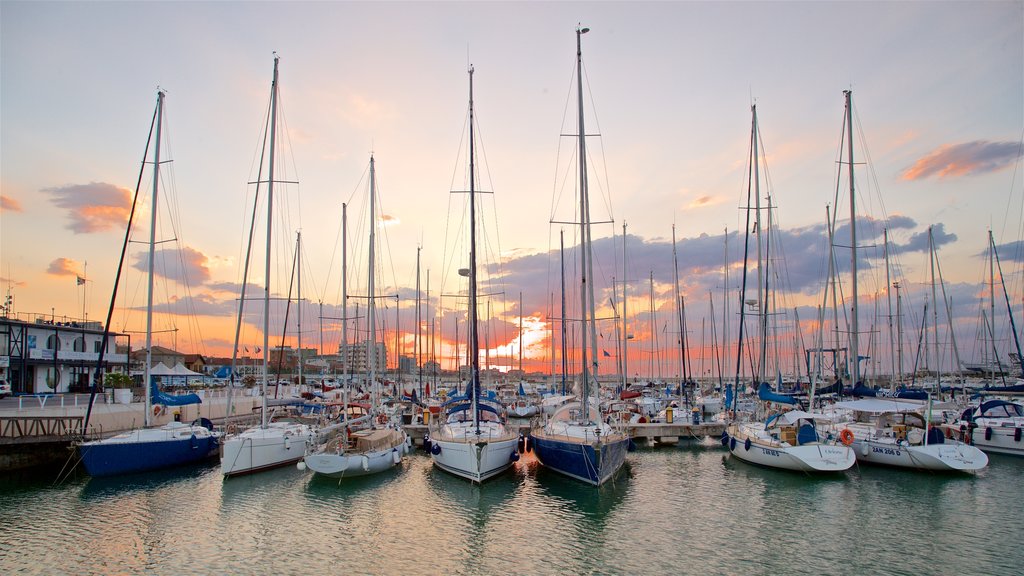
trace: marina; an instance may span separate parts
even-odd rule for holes
[[[374,476],[337,481],[286,468],[225,480],[216,464],[105,480],[78,475],[56,485],[53,473],[7,474],[0,477],[0,564],[8,574],[103,573],[140,574],[225,573],[291,574],[332,572],[344,561],[346,572],[373,574],[677,574],[1013,574],[1024,561],[1018,541],[1024,531],[1022,459],[995,455],[990,466],[976,475],[940,475],[861,465],[841,476],[813,477],[751,466],[728,457],[716,440],[631,452],[623,473],[597,490],[545,469],[527,454],[511,470],[482,484],[472,484],[433,467],[429,456],[418,450],[399,467]]]
[[[1024,169],[1024,0],[929,3],[527,2],[61,3],[0,0],[2,118],[0,232],[0,574],[47,574],[701,575],[1017,575],[1024,569]]]

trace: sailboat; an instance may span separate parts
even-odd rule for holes
[[[518,433],[507,426],[504,415],[496,402],[486,402],[481,395],[479,355],[480,356],[477,293],[476,202],[473,79],[474,68],[469,69],[469,229],[470,249],[468,274],[468,332],[467,339],[470,368],[468,393],[449,400],[443,408],[444,416],[433,421],[429,430],[430,452],[435,465],[445,471],[473,482],[482,482],[508,469],[518,458]]]
[[[953,439],[946,439],[940,429],[932,426],[931,417],[932,409],[930,393],[926,404],[872,398],[836,403],[835,408],[853,411],[853,420],[839,423],[840,436],[854,449],[858,461],[924,470],[975,471],[987,466],[988,458],[981,450]],[[854,177],[852,91],[846,90],[845,94],[850,199],[851,267],[852,304],[851,309],[850,355],[854,360],[852,364],[852,382],[860,384],[858,328],[858,297],[856,215]]]
[[[155,138],[151,208],[151,218],[148,260],[148,277],[146,327],[146,356],[144,376],[145,401],[143,427],[100,440],[84,442],[77,446],[80,459],[88,474],[96,477],[150,471],[199,461],[216,456],[220,436],[205,419],[191,424],[176,422],[153,428],[150,423],[153,392],[151,385],[153,292],[154,286],[154,259],[155,255],[160,163],[161,131],[163,119],[164,92],[158,91],[157,103],[150,135]],[[202,402],[196,395],[174,403],[178,405]],[[132,231],[130,218],[125,242]],[[109,333],[110,316],[108,312],[107,329]],[[125,259],[122,251],[121,265]],[[120,277],[121,264],[117,271]],[[116,297],[116,282],[113,296]]]
[[[404,430],[394,425],[382,410],[377,372],[377,357],[375,289],[375,230],[377,219],[375,205],[376,196],[375,161],[371,155],[369,170],[369,243],[367,312],[369,331],[369,338],[366,344],[366,357],[368,369],[368,382],[371,389],[371,410],[378,414],[364,425],[350,420],[350,406],[347,402],[347,383],[344,421],[323,438],[320,444],[311,448],[299,464],[300,469],[307,468],[317,474],[332,478],[342,478],[374,474],[387,470],[400,463],[411,447],[411,441]]]
[[[733,422],[728,425],[721,439],[733,456],[748,463],[780,469],[809,472],[839,472],[847,470],[855,464],[856,458],[848,444],[828,432],[830,417],[801,410],[789,410],[771,415],[761,421]],[[751,107],[752,116],[750,179],[748,190],[755,198],[758,269],[758,298],[756,302],[759,331],[759,349],[755,377],[759,385],[758,396],[762,401],[783,405],[793,405],[797,402],[790,397],[772,392],[764,379],[767,350],[767,331],[766,327],[767,299],[762,292],[764,269],[760,236],[762,228],[760,224],[759,145],[756,105]],[[739,359],[742,355],[743,319],[741,308]],[[745,266],[741,302],[745,300],[746,270]]]
[[[594,398],[598,389],[597,374],[598,363],[594,303],[592,253],[587,179],[583,97],[581,35],[590,31],[579,26],[576,30],[577,48],[578,157],[579,169],[581,251],[581,317],[583,321],[581,353],[581,373],[582,399],[564,403],[541,425],[535,426],[530,432],[530,443],[538,460],[548,469],[598,487],[614,476],[622,468],[630,440],[627,435],[603,422]]]
[[[314,432],[310,425],[300,422],[280,421],[270,422],[267,404],[267,384],[269,377],[269,337],[271,278],[271,249],[273,214],[278,91],[278,71],[279,57],[275,56],[271,94],[269,124],[269,153],[267,191],[267,218],[265,283],[264,306],[261,421],[259,425],[228,436],[223,443],[221,462],[222,473],[226,476],[242,475],[294,463],[303,458],[308,444],[313,440]],[[243,292],[239,302],[239,309],[236,327],[235,355],[238,349],[238,336],[243,316],[245,281],[242,281]],[[248,250],[244,272],[248,272]]]

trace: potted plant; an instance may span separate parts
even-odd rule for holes
[[[123,404],[130,404],[132,400],[132,380],[129,375],[121,373],[109,373],[104,375],[104,386],[113,389],[114,401]]]

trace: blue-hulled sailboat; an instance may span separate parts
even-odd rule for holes
[[[587,180],[582,75],[581,37],[589,28],[577,28],[578,147],[580,203],[581,261],[581,317],[583,321],[581,355],[581,374],[582,394],[580,400],[561,405],[548,420],[531,431],[530,442],[537,458],[546,467],[556,472],[593,485],[601,485],[615,475],[624,463],[629,441],[625,433],[614,429],[602,421],[596,405],[599,387],[596,377],[598,362],[596,339],[592,254]]]
[[[146,328],[145,398],[143,428],[129,431],[104,439],[78,444],[78,451],[82,464],[91,476],[107,476],[156,470],[200,461],[217,455],[220,433],[213,431],[209,420],[190,424],[174,422],[158,427],[149,426],[154,396],[151,382],[152,322],[155,248],[156,242],[156,209],[158,202],[162,113],[165,93],[158,91],[157,104],[150,136],[155,136],[153,164],[153,189],[150,201],[151,217],[148,264],[148,286]],[[184,405],[202,402],[195,394],[182,397],[157,397],[162,404]],[[125,255],[123,249],[118,271],[119,276]],[[109,311],[105,330],[109,333],[110,317]],[[130,234],[132,220],[130,216],[126,240]],[[116,296],[116,283],[110,311]]]

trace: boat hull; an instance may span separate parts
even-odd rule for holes
[[[221,458],[222,473],[227,477],[252,473],[294,463],[304,458],[308,445],[312,442],[313,432],[307,425],[295,423],[272,423],[266,428],[255,427],[229,437],[222,442],[223,446]]]
[[[542,432],[535,432],[530,435],[530,443],[538,460],[548,469],[592,485],[599,486],[614,476],[621,468],[625,460],[629,439],[623,435],[617,437],[603,438],[599,441],[579,439],[566,436],[555,437],[547,435]]]
[[[338,479],[376,474],[387,470],[401,463],[405,455],[410,449],[411,444],[407,435],[400,431],[393,431],[388,445],[360,451],[338,451],[339,442],[327,442],[324,449],[306,455],[303,460],[306,468],[319,475]]]
[[[447,472],[474,482],[482,482],[503,472],[514,464],[518,438],[512,437],[507,439],[478,441],[468,440],[448,440],[431,438],[431,453],[435,466]]]
[[[783,446],[777,443],[766,443],[756,438],[746,436],[731,427],[727,432],[727,442],[731,454],[744,462],[761,466],[786,470],[808,472],[841,472],[849,469],[856,463],[856,455],[848,446],[816,443],[796,446]]]
[[[198,462],[217,456],[220,435],[213,433],[202,433],[198,429],[194,435],[190,430],[168,430],[158,428],[137,430],[103,440],[80,444],[78,450],[81,461],[89,476],[100,477],[153,471]]]
[[[1017,427],[1005,427],[991,426],[990,439],[986,439],[986,427],[981,426],[971,429],[966,433],[955,427],[950,427],[955,438],[973,445],[985,452],[1016,456],[1024,456],[1024,434],[1019,441],[1016,435]]]
[[[865,463],[922,470],[958,472],[974,472],[987,466],[988,458],[983,451],[974,446],[950,440],[940,444],[914,445],[883,440],[857,439],[851,444],[858,461]]]

